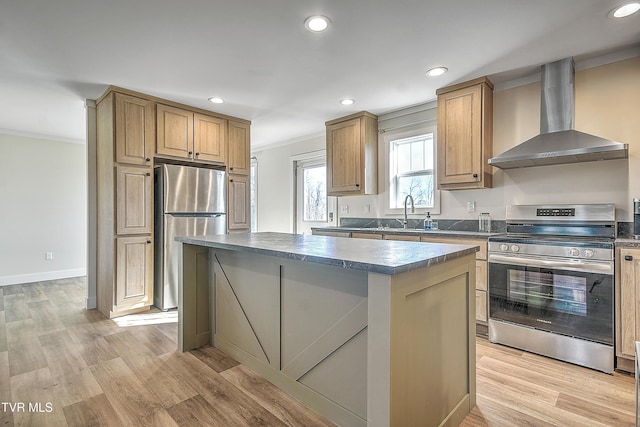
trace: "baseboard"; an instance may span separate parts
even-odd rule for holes
[[[0,286],[19,284],[61,279],[77,277],[86,275],[86,268],[80,268],[78,269],[62,270],[37,273],[21,275],[7,276],[0,277]]]
[[[97,307],[97,301],[96,297],[86,298],[86,308],[89,309],[96,309]]]

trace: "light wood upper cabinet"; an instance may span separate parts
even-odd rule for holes
[[[139,237],[120,237],[116,239],[116,276],[115,305],[121,310],[131,310],[150,306],[153,300],[153,244],[150,236],[141,236]]]
[[[156,154],[161,155],[191,159],[193,158],[193,112],[174,107],[161,104],[157,104],[157,141]]]
[[[248,175],[243,175],[229,174],[228,199],[228,228],[230,232],[237,231],[244,231],[249,232],[251,223],[250,220],[250,180]]]
[[[155,144],[155,102],[123,94],[115,93],[115,146],[116,156],[115,161],[128,164],[151,165]]]
[[[227,120],[198,113],[194,113],[194,141],[193,156],[195,160],[216,162],[223,163],[227,161],[227,135]]]
[[[615,299],[616,303],[616,355],[631,361],[635,361],[635,341],[640,340],[640,249],[626,248],[619,248],[617,252],[616,293]],[[631,366],[626,369],[632,371],[633,364],[628,364]]]
[[[229,133],[228,150],[228,164],[229,172],[234,174],[249,175],[250,171],[250,127],[248,124],[234,121],[229,121],[228,126]]]
[[[478,79],[437,90],[438,100],[438,118],[437,159],[438,188],[444,190],[486,188],[492,187],[492,168],[488,164],[488,160],[492,155],[493,111],[493,84],[484,76]]]
[[[327,186],[327,194],[331,196],[377,194],[377,116],[366,112],[362,112],[345,117],[326,122]]]
[[[135,234],[148,234],[152,233],[153,210],[153,177],[150,168],[135,166],[118,165],[116,168],[116,232],[118,235]]]
[[[191,160],[198,162],[216,163],[223,164],[227,161],[227,121],[228,120],[162,104],[157,104],[157,138],[156,155],[161,157]]]

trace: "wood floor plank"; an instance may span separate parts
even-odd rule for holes
[[[43,291],[43,282],[31,282],[33,283],[22,284],[21,288],[24,295],[27,303],[43,301],[49,300]]]
[[[30,314],[30,318],[34,320],[35,332],[36,334],[41,335],[57,331],[63,331],[66,329],[64,324],[60,320],[55,309],[53,308],[52,303],[48,300],[44,300],[42,301],[28,302],[27,305]]]
[[[106,397],[122,421],[125,426],[177,426],[167,411],[154,399],[152,394],[146,389],[127,365],[121,357],[101,363],[100,365],[91,367],[91,371],[103,390]]]
[[[202,426],[221,427],[226,427],[223,421],[217,420],[214,415],[215,410],[201,395],[197,395],[171,407],[168,411],[177,424],[183,427],[198,427]]]
[[[256,425],[285,426],[285,424],[249,396],[238,389],[208,366],[190,353],[181,353],[177,352],[173,354],[178,363],[167,364],[177,375],[181,375],[206,401],[211,403],[213,410],[212,417],[223,425],[233,426]]]
[[[8,323],[23,320],[30,319],[31,315],[24,294],[21,292],[4,296],[5,306],[5,322]]]
[[[180,376],[175,374],[167,365],[165,361],[172,361],[171,354],[166,354],[164,358],[159,358],[145,366],[136,370],[135,374],[145,387],[154,395],[155,399],[165,408],[169,408],[183,401],[191,398],[199,394],[193,387]]]
[[[578,414],[603,424],[614,425],[622,427],[626,426],[631,427],[635,426],[635,408],[629,404],[628,411],[624,412],[608,407],[606,404],[600,404],[574,396],[561,393],[556,406],[568,412]]]
[[[118,354],[121,359],[125,361],[130,368],[134,370],[143,368],[147,365],[154,362],[157,358],[153,351],[146,346],[144,342],[140,342],[129,330],[123,330],[123,331],[104,337],[111,348]]]
[[[88,399],[63,408],[66,421],[69,426],[98,427],[121,427],[124,423],[118,416],[116,412],[104,394],[102,393]]]
[[[52,377],[49,368],[44,368],[17,375],[12,375],[10,380],[11,394],[11,401],[24,403],[27,410],[14,412],[13,415],[15,424],[21,426],[66,426],[66,420],[64,416],[63,407],[58,399],[56,383]],[[37,410],[28,410],[29,404],[37,406]]]
[[[9,354],[9,363],[11,376],[17,375],[31,371],[47,367],[47,362],[36,333],[33,319],[28,319],[12,322],[7,322],[5,325],[6,329],[7,343]]]
[[[161,332],[161,331],[154,327],[144,326],[138,326],[130,328],[130,331],[135,337],[153,352],[157,357],[177,350],[177,343]]]
[[[209,345],[196,349],[189,352],[213,370],[219,373],[236,366],[239,365],[239,362],[218,349]]]
[[[39,337],[52,376],[56,382],[58,396],[60,403],[64,406],[68,406],[102,393],[102,390],[93,375],[77,347],[66,330],[45,335]]]
[[[6,335],[5,314],[4,311],[0,311],[0,352],[8,351]],[[2,299],[1,297],[0,295],[0,299]]]
[[[2,351],[0,354],[0,402],[11,402],[11,396],[10,377],[8,355],[8,351]],[[13,426],[13,416],[11,412],[0,410],[0,426],[6,427]]]
[[[248,395],[254,400],[259,403],[287,425],[292,427],[301,426],[317,426],[330,427],[335,425],[328,420],[306,407],[268,381],[246,367],[242,365],[239,365],[221,372],[221,376]]]

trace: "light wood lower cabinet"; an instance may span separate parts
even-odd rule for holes
[[[385,234],[381,237],[385,240],[389,240],[408,241],[414,241],[419,242],[420,240],[420,236],[416,235],[407,235],[389,234]]]
[[[229,174],[228,199],[228,226],[229,232],[240,232],[244,231],[249,232],[251,227],[250,218],[250,177],[246,175]]]
[[[152,233],[153,210],[153,176],[149,167],[144,167],[121,165],[116,165],[116,231],[118,235],[137,234],[148,234]]]
[[[116,239],[116,282],[115,303],[120,310],[128,310],[142,308],[150,305],[153,300],[153,246],[151,238],[146,236],[138,237],[120,237]]]
[[[640,249],[634,248],[617,248],[616,253],[616,293],[615,297],[616,331],[616,346],[617,368],[632,372],[634,371],[635,349],[635,342],[640,340]]]

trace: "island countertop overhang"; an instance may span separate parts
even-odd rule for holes
[[[316,263],[389,275],[395,275],[438,264],[449,260],[473,254],[479,250],[477,246],[384,240],[353,239],[334,237],[267,232],[232,234],[191,237],[177,237],[176,240],[183,243],[215,248],[272,256],[289,259]]]

